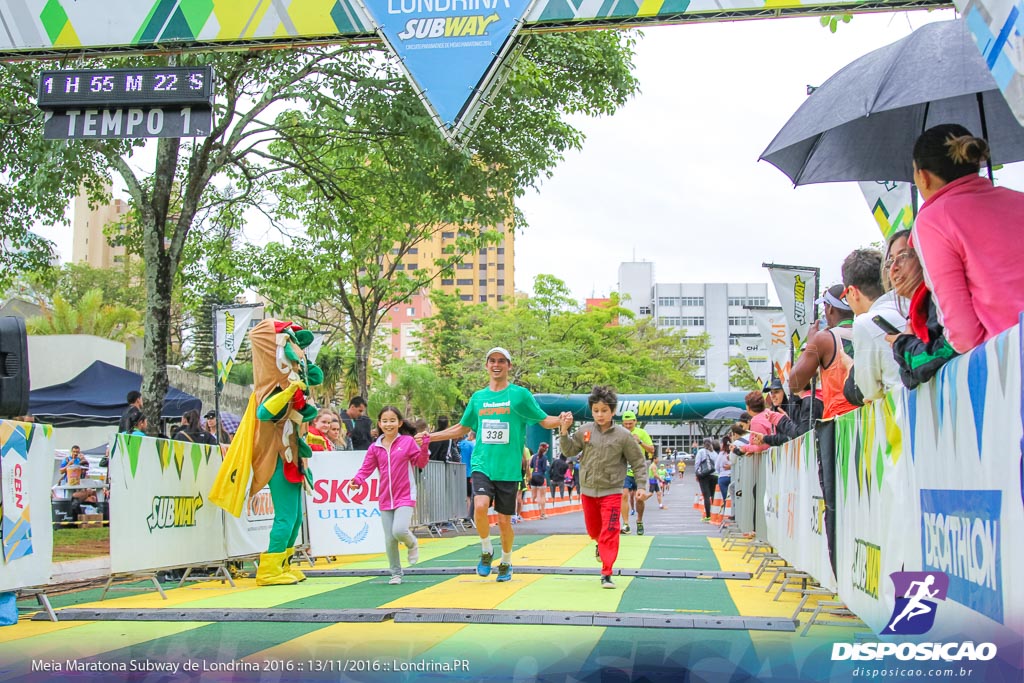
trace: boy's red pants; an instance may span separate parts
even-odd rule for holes
[[[621,492],[601,497],[581,496],[582,507],[588,535],[597,542],[602,565],[602,575],[612,575],[612,567],[617,557],[620,539],[620,526]]]

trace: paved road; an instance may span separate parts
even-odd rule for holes
[[[644,517],[645,533],[649,535],[717,535],[719,527],[701,522],[702,515],[692,508],[694,497],[699,489],[691,466],[681,479],[677,476],[672,483],[670,492],[664,498],[665,509],[659,509],[656,498],[652,497],[647,501]],[[516,525],[517,532],[533,534],[586,533],[582,513],[576,512],[552,516],[542,520],[538,519],[525,521]],[[636,517],[631,515],[629,523],[634,535]]]

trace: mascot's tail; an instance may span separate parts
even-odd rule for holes
[[[246,500],[252,469],[252,458],[255,435],[257,402],[255,392],[250,399],[237,431],[233,438],[209,493],[208,500],[236,517],[240,516]]]

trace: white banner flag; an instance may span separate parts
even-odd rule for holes
[[[312,342],[304,350],[305,356],[308,362],[315,363],[318,355],[327,337],[328,333],[320,331],[311,331],[313,338]]]
[[[802,347],[814,318],[814,300],[817,289],[817,269],[802,267],[764,264],[770,273],[789,327],[789,333],[795,350],[799,351]]]
[[[898,230],[911,228],[913,223],[913,215],[911,189],[911,183],[891,181],[868,181],[858,183],[867,201],[870,210],[883,235],[887,239]]]
[[[249,327],[249,323],[259,306],[250,305],[215,310],[215,325],[217,380],[218,386],[222,386],[226,381]]]
[[[766,347],[768,357],[775,376],[781,380],[784,387],[788,387],[788,381],[792,364],[790,341],[791,332],[786,318],[781,308],[767,308],[753,309],[747,308],[762,338],[762,345]]]

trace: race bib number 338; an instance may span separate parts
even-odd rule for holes
[[[488,444],[509,444],[509,427],[508,423],[497,420],[483,420],[481,424],[482,438],[482,442]]]

